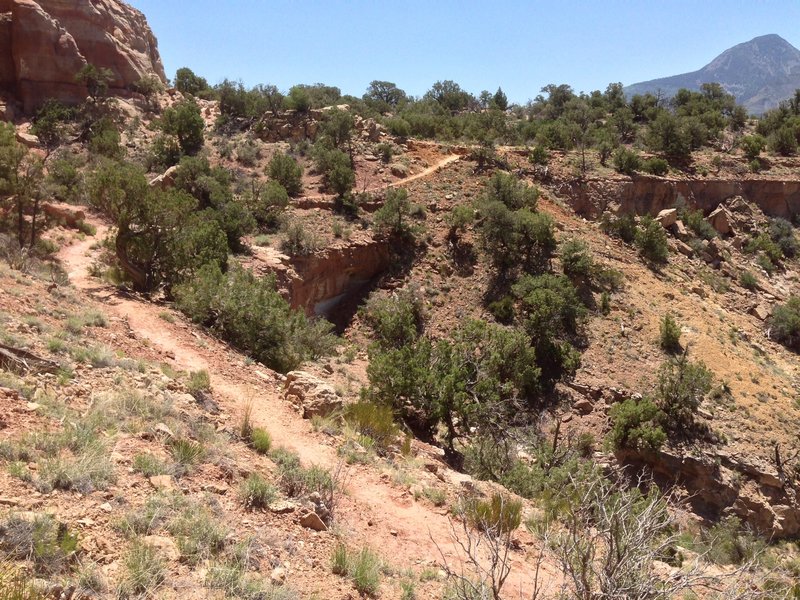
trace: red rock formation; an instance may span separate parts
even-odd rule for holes
[[[615,207],[626,213],[657,215],[660,211],[682,204],[710,212],[727,199],[738,195],[757,205],[766,215],[789,218],[800,212],[800,182],[762,179],[724,180],[707,179],[683,180],[638,176],[631,180],[592,180],[583,186],[574,186],[567,196],[578,214],[599,215],[607,208]]]
[[[88,95],[85,87],[75,82],[75,74],[88,63],[111,71],[110,91],[116,94],[127,92],[130,86],[146,75],[155,75],[166,81],[157,46],[157,42],[142,13],[117,0],[0,0],[0,86],[17,95],[28,113],[52,97],[66,103],[79,103]]]

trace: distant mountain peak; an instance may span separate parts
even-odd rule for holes
[[[634,84],[626,87],[625,92],[630,95],[661,91],[663,95],[672,96],[681,88],[698,90],[703,83],[719,83],[752,113],[759,114],[777,106],[781,101],[791,97],[800,86],[800,51],[778,34],[766,34],[736,45],[722,53],[698,71]]]

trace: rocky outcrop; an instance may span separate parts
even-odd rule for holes
[[[327,416],[342,406],[342,400],[331,386],[313,375],[303,371],[292,371],[287,374],[284,389],[284,398],[299,409],[303,417],[309,419],[314,416]]]
[[[296,276],[287,284],[292,308],[304,308],[307,313],[327,316],[333,308],[350,294],[358,291],[383,272],[390,264],[390,250],[388,241],[365,239],[347,244],[333,246],[307,256],[293,257],[292,262]]]
[[[0,86],[16,95],[22,103],[26,112],[32,112],[49,97],[71,104],[83,101],[87,94],[86,88],[74,80],[76,75],[87,63],[110,71],[111,80],[108,85],[112,94],[128,93],[131,86],[147,75],[155,75],[165,82],[166,78],[157,47],[157,42],[142,13],[119,0],[0,0]]]
[[[704,454],[692,454],[669,450],[646,456],[629,453],[618,454],[617,458],[623,463],[639,467],[646,466],[653,474],[655,478],[667,487],[677,485],[685,489],[690,495],[688,501],[698,514],[714,519],[728,515],[734,515],[760,532],[775,539],[794,538],[800,535],[800,506],[797,492],[771,466],[721,450],[712,455]]]
[[[790,219],[794,215],[800,212],[800,181],[752,179],[736,180],[716,180],[712,179],[682,180],[638,176],[632,179],[611,181],[607,180],[590,180],[581,185],[573,185],[567,192],[568,199],[579,214],[598,216],[608,209],[613,208],[625,213],[658,215],[662,211],[681,204],[700,209],[707,214],[711,212],[727,199],[737,196],[756,205],[767,215]]]
[[[334,109],[349,111],[349,105],[340,105],[340,106],[304,111],[287,110],[269,111],[262,116],[255,129],[262,140],[267,142],[298,141],[315,138],[321,123],[329,112]],[[367,142],[377,142],[387,135],[382,126],[373,119],[353,115],[353,128],[358,139]]]

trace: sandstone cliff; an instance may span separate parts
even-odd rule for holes
[[[112,93],[123,93],[144,76],[154,74],[166,81],[155,38],[143,14],[123,2],[116,0],[0,0],[0,87],[16,95],[27,113],[34,110],[51,96],[65,103],[78,103],[86,98],[86,89],[75,82],[75,75],[87,62],[111,71],[110,89]]]

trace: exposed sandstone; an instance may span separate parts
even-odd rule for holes
[[[292,371],[287,374],[284,391],[284,398],[289,402],[295,405],[301,412],[304,418],[310,418],[316,415],[326,416],[342,406],[342,400],[331,386],[315,376],[303,371]]]
[[[166,81],[155,38],[141,12],[118,0],[5,0],[0,3],[0,86],[16,94],[22,102],[26,112],[33,111],[51,96],[65,103],[79,103],[88,95],[86,88],[75,81],[76,74],[88,63],[111,72],[110,91],[116,94],[128,93],[132,84],[149,75],[155,75]]]

